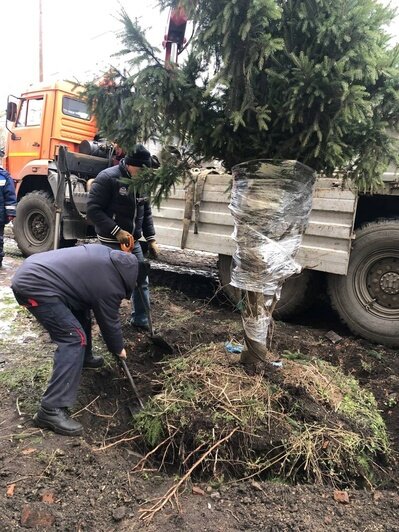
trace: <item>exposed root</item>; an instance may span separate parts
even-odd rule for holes
[[[76,412],[72,415],[71,416],[72,418],[76,417],[82,412],[86,410],[94,403],[100,398],[100,395],[96,395],[98,396],[94,399],[84,407],[80,409],[80,410]]]
[[[186,482],[197,467],[216,449],[221,445],[229,440],[238,429],[239,428],[235,428],[226,436],[217,442],[209,449],[194,463],[180,480],[168,490],[166,494],[162,497],[152,506],[146,509],[140,509],[141,514],[140,519],[150,522],[155,514],[159,511],[169,502],[174,500],[178,506],[178,493],[181,486]]]
[[[150,457],[156,453],[160,448],[164,447],[167,443],[172,441],[173,437],[177,434],[177,430],[176,429],[175,433],[159,443],[154,449],[146,454],[134,468],[133,471],[135,472],[142,471],[144,466],[148,461]]]
[[[137,435],[127,438],[122,438],[118,440],[115,442],[96,448],[92,448],[92,451],[95,452],[103,451],[116,446],[122,443],[137,440],[139,439],[139,435]]]

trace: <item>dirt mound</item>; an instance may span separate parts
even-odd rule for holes
[[[274,371],[268,375],[249,373],[219,344],[197,349],[189,355],[166,362],[158,378],[162,385],[162,392],[151,398],[143,411],[134,417],[134,427],[162,462],[179,464],[181,474],[185,473],[199,460],[194,472],[218,478],[237,478],[264,474],[293,482],[322,482],[345,486],[363,481],[371,485],[376,478],[381,476],[381,469],[377,462],[386,461],[389,455],[388,437],[375,400],[371,393],[361,389],[355,379],[346,376],[327,362],[305,359],[285,360],[283,369]]]

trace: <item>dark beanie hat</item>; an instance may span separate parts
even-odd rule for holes
[[[126,155],[124,159],[125,165],[128,165],[138,167],[144,167],[142,166],[151,167],[152,165],[152,161],[150,152],[142,145],[138,144],[133,151]]]

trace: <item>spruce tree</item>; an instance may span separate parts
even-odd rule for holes
[[[125,11],[121,12],[123,53],[126,57],[126,71],[110,70],[100,84],[94,82],[86,85],[86,95],[104,135],[127,149],[150,138],[159,138],[163,144],[177,142],[186,147],[186,154],[196,158],[219,158],[229,170],[237,162],[258,158],[296,159],[326,174],[339,170],[352,177],[362,190],[371,188],[379,183],[381,173],[397,152],[390,131],[397,131],[399,112],[399,47],[390,47],[385,25],[393,18],[393,10],[373,0],[212,0],[183,0],[178,3],[184,6],[194,27],[187,57],[180,66],[165,66],[161,52],[149,43],[138,21],[130,19]],[[175,7],[177,2],[162,0],[159,4],[164,8]],[[173,180],[168,172],[164,194]]]
[[[337,170],[352,178],[361,190],[373,189],[379,182],[383,171],[397,151],[391,136],[398,128],[399,106],[399,47],[391,48],[385,26],[392,19],[393,11],[375,0],[214,0],[160,0],[163,9],[182,5],[194,26],[188,56],[181,66],[165,65],[159,51],[150,44],[137,21],[132,21],[123,10],[120,16],[124,26],[122,38],[129,74],[111,70],[100,84],[92,83],[86,86],[87,97],[105,136],[128,150],[137,142],[159,137],[163,145],[177,143],[185,148],[185,155],[177,168],[175,164],[164,164],[155,172],[148,170],[140,173],[132,185],[155,195],[155,203],[159,202],[187,169],[189,159],[220,159],[228,170],[237,163],[257,159],[294,159],[328,175]],[[247,292],[246,314],[258,321],[265,311],[271,318],[271,311],[257,292]],[[250,353],[266,360],[266,346],[262,345],[258,354],[245,336]]]

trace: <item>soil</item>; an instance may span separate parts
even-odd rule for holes
[[[334,486],[308,485],[291,485],[262,480],[211,479],[186,483],[173,507],[169,504],[148,523],[140,520],[141,510],[150,506],[152,500],[162,496],[176,481],[177,469],[158,470],[159,463],[150,461],[140,473],[134,469],[143,457],[143,450],[136,446],[131,430],[131,412],[137,404],[125,378],[109,356],[104,369],[84,371],[75,417],[85,426],[84,437],[68,438],[35,428],[31,420],[40,399],[54,348],[48,338],[26,311],[20,309],[12,302],[8,288],[15,269],[22,261],[11,238],[6,240],[7,255],[0,270],[1,317],[0,362],[0,531],[13,531],[25,528],[77,531],[131,531],[145,529],[151,531],[236,531],[240,530],[285,531],[399,531],[399,472],[395,454],[399,449],[399,357],[396,351],[352,337],[322,303],[319,308],[294,323],[276,322],[272,346],[276,356],[298,352],[327,360],[359,379],[361,385],[374,393],[387,426],[395,453],[388,467],[385,484],[368,489],[348,489],[344,495],[337,493]],[[173,345],[175,354],[188,353],[197,346],[242,339],[240,316],[219,298],[200,299],[200,293],[208,295],[216,282],[212,263],[207,281],[187,271],[179,281],[173,273],[162,275],[161,270],[152,275],[151,286],[153,318],[157,332]],[[129,303],[123,302],[121,313],[128,354],[128,365],[143,397],[160,392],[156,375],[164,357],[145,334],[131,329],[128,323]],[[95,350],[100,353],[106,352],[96,329]],[[325,335],[332,329],[341,337],[335,344]]]

